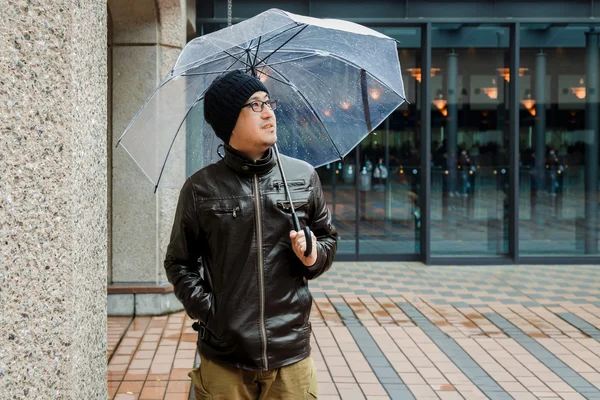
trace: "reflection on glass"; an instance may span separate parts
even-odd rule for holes
[[[360,144],[361,163],[359,192],[360,196],[360,254],[413,254],[419,252],[420,215],[418,198],[419,194],[420,147],[418,127],[416,123],[416,106],[404,104],[381,126]]]
[[[600,69],[599,56],[599,32],[588,25],[549,26],[530,25],[524,24],[521,29],[521,67],[527,71],[520,79],[521,98],[519,155],[520,159],[520,192],[519,207],[520,251],[522,255],[570,255],[597,255],[599,250],[599,166],[598,77]]]
[[[473,256],[506,254],[508,250],[508,196],[509,182],[508,159],[508,92],[509,84],[507,79],[509,31],[507,27],[488,25],[481,25],[476,27],[438,24],[432,27],[432,67],[437,71],[432,78],[430,101],[432,126],[431,161],[431,251],[433,256]]]
[[[355,254],[356,248],[356,229],[355,224],[356,220],[355,183],[355,174],[353,161],[351,159],[354,152],[351,152],[349,156],[342,161],[331,163],[321,167],[317,170],[323,187],[325,198],[333,218],[333,222],[339,234],[338,247],[338,254]]]
[[[358,183],[359,213],[359,251],[361,255],[400,254],[414,254],[419,252],[420,212],[418,208],[419,184],[419,173],[420,125],[418,121],[418,102],[417,95],[421,85],[414,78],[420,62],[420,28],[393,28],[375,27],[380,31],[399,40],[403,46],[398,49],[407,98],[410,104],[404,104],[362,141],[359,147],[359,160],[353,150],[343,160],[318,169],[328,204],[332,212],[335,224],[340,234],[338,254],[356,254],[356,196]],[[368,95],[375,100],[381,94],[372,90]]]

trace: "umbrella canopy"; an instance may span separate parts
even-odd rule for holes
[[[347,21],[311,18],[271,9],[238,24],[195,39],[186,45],[170,73],[137,113],[119,141],[156,187],[181,187],[187,177],[198,169],[218,159],[217,148],[221,142],[203,116],[203,95],[215,77],[233,70],[242,70],[259,78],[269,90],[270,98],[278,100],[276,114],[279,152],[302,159],[317,167],[341,158],[349,152],[372,130],[405,101],[404,90],[395,40],[368,28]]]

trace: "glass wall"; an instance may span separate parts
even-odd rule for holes
[[[420,255],[420,179],[421,107],[429,107],[431,119],[430,155],[431,179],[429,244],[431,256],[436,258],[505,256],[509,254],[510,198],[509,139],[510,37],[508,24],[432,24],[430,97],[423,100],[420,95],[424,72],[421,68],[421,29],[417,27],[375,28],[399,40],[399,54],[408,100],[342,161],[320,168],[319,173],[341,237],[339,253],[367,259],[373,255]],[[519,108],[518,201],[518,256],[579,255],[598,255],[600,250],[599,81],[599,26],[568,24],[520,24]]]
[[[483,263],[491,257],[553,257],[600,256],[600,105],[600,25],[536,23],[519,23],[519,49],[510,48],[510,20],[505,24],[474,23],[431,23],[431,49],[422,47],[421,37],[425,24],[373,28],[398,40],[398,52],[408,101],[393,113],[342,160],[318,169],[327,201],[340,236],[338,255],[342,259],[378,259],[401,260],[431,257],[435,260],[471,257],[466,262],[480,258]],[[510,120],[510,87],[518,83],[518,133],[510,130],[517,122]],[[519,51],[520,69],[514,72],[518,82],[510,82],[510,53]],[[430,196],[424,198],[427,187],[421,188],[422,168],[429,166]],[[518,143],[518,154],[513,154],[517,172],[509,168],[509,143]],[[431,144],[429,159],[421,160],[421,143]],[[431,71],[423,71],[421,67],[430,50]],[[422,99],[422,84],[429,79],[430,93]],[[516,176],[518,197],[511,186],[511,174]],[[421,215],[421,205],[429,206],[428,219]],[[430,114],[431,130],[424,129],[425,119]],[[419,247],[422,239],[428,244],[429,254]],[[512,254],[514,244],[519,253]]]
[[[484,256],[504,254],[508,253],[508,190],[509,186],[508,161],[508,81],[505,77],[509,61],[509,27],[493,25],[435,24],[432,28],[432,70],[430,102],[431,106],[431,229],[430,247],[432,256]]]
[[[520,73],[520,130],[519,241],[520,255],[597,255],[599,250],[599,157],[599,127],[598,78],[600,70],[599,47],[600,25],[595,30],[588,25],[523,24],[521,28]]]

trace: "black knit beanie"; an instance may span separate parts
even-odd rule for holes
[[[268,94],[268,90],[260,80],[238,70],[235,70],[219,77],[214,80],[206,92],[204,100],[204,116],[206,120],[212,127],[216,134],[224,143],[228,143],[233,129],[235,126],[242,107],[251,96],[256,92],[263,91]]]

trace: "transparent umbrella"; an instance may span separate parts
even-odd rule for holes
[[[172,70],[137,113],[117,143],[125,149],[156,187],[180,188],[186,178],[200,168],[219,159],[216,151],[220,141],[203,118],[203,99],[205,91],[215,78],[231,70],[238,69],[259,77],[269,90],[271,97],[278,100],[276,113],[279,152],[304,160],[317,167],[344,157],[374,128],[405,101],[405,97],[395,40],[363,26],[340,20],[311,18],[271,9],[243,22],[193,40],[186,45]]]
[[[180,188],[186,178],[200,168],[219,159],[217,150],[221,142],[203,116],[203,96],[213,79],[232,70],[242,70],[259,78],[269,90],[270,97],[278,100],[276,112],[278,140],[275,151],[304,160],[316,167],[343,158],[374,128],[406,100],[395,40],[369,28],[342,20],[310,18],[275,9],[271,9],[240,23],[195,39],[186,45],[172,70],[137,113],[117,143],[125,149],[156,187]],[[284,172],[278,162],[288,197],[289,193]]]

